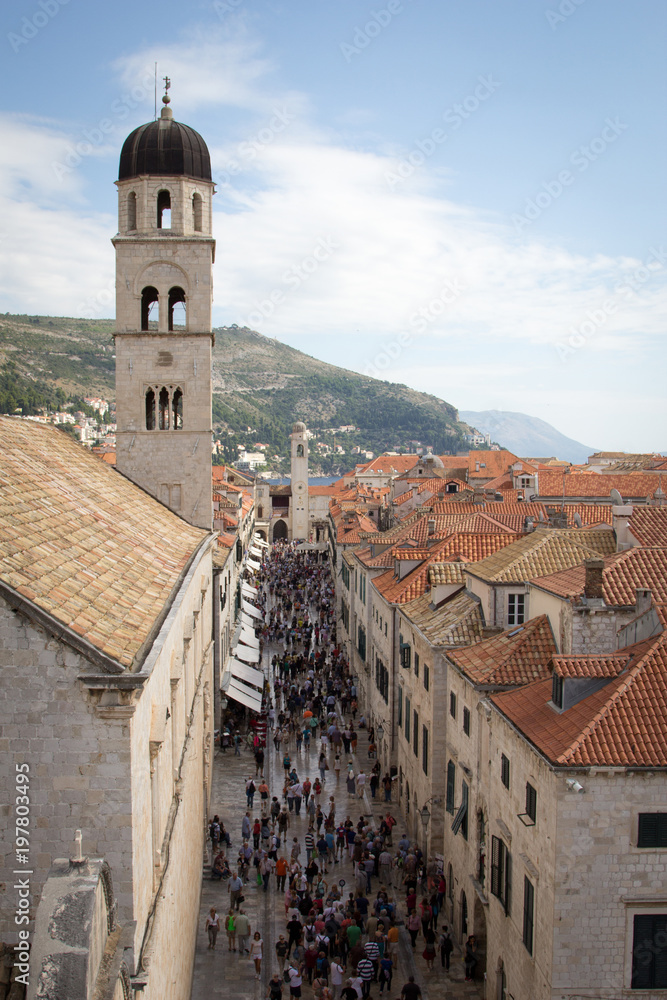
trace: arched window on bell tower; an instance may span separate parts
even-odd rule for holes
[[[127,204],[127,225],[128,231],[134,231],[137,227],[137,200],[135,192],[129,192]]]
[[[193,218],[193,227],[196,232],[202,232],[203,216],[203,204],[201,194],[195,193],[192,198]]]
[[[299,459],[300,458],[304,457],[304,449],[303,444],[298,444],[297,447],[296,451],[296,455]]]
[[[157,199],[157,229],[171,229],[171,199],[169,190],[162,189],[158,192]]]
[[[172,426],[174,430],[179,430],[183,428],[183,394],[181,389],[178,386],[174,391],[172,398]]]
[[[154,390],[150,387],[145,394],[146,427],[147,430],[154,430],[156,426],[156,399]]]
[[[141,331],[157,330],[158,326],[159,310],[159,294],[156,288],[152,286],[147,286],[142,290],[141,309]]]
[[[180,330],[184,330],[186,327],[187,314],[186,316],[186,299],[184,290],[180,287],[176,286],[170,289],[168,302],[169,308],[168,327],[169,331]]]
[[[166,387],[163,386],[160,390],[158,402],[158,426],[159,430],[169,430],[170,426],[170,404],[169,393]]]

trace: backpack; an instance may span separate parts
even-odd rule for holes
[[[286,984],[291,982],[291,978],[289,972],[289,970],[284,970],[283,975],[283,980]]]

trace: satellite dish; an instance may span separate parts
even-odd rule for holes
[[[623,500],[621,495],[618,490],[612,487],[610,494],[611,499],[614,505],[623,505]]]
[[[576,526],[576,527],[581,528],[583,527],[583,523],[581,517],[579,513],[575,512],[574,515],[574,522]]]
[[[540,510],[538,514],[538,521],[541,523],[545,523],[545,518],[543,512]]]
[[[530,502],[535,502],[537,499],[537,494],[531,494],[529,498]]]

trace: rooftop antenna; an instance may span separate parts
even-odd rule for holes
[[[157,60],[154,65],[154,116],[154,120],[157,120]]]
[[[610,492],[610,496],[613,504],[616,505],[623,505],[623,500],[621,495],[617,489],[612,488]]]

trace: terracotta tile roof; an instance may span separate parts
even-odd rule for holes
[[[235,535],[224,532],[219,533],[217,541],[220,548],[231,548],[235,545],[236,537]]]
[[[439,562],[431,564],[428,574],[428,579],[431,586],[451,584],[463,584],[465,581],[464,563],[460,562]]]
[[[552,497],[557,500],[562,498],[564,488],[566,497],[584,497],[609,498],[612,488],[618,490],[623,498],[643,499],[654,494],[659,485],[658,479],[654,474],[633,472],[621,475],[577,472],[563,473],[559,471],[538,472],[538,487],[536,491],[541,498]]]
[[[450,647],[462,645],[469,645],[480,640],[483,633],[483,622],[482,615],[478,601],[462,591],[433,609],[429,594],[423,595],[401,608],[402,613],[418,629],[428,642],[434,646],[443,646]]]
[[[667,603],[667,549],[637,548],[620,553],[614,553],[606,558],[602,575],[604,600],[608,606],[627,607],[636,605],[636,589],[650,589],[655,603]],[[574,598],[583,594],[585,579],[585,570],[583,566],[576,566],[564,571],[534,579],[530,583],[561,598]]]
[[[628,668],[600,689],[564,712],[558,713],[549,706],[552,686],[550,681],[538,682],[514,691],[491,696],[493,703],[533,744],[553,762],[565,766],[594,766],[667,767],[667,633],[663,632],[661,636],[622,651],[630,657]]]
[[[317,484],[308,486],[308,493],[312,496],[324,496],[333,495],[341,492],[341,488],[335,483],[331,484]]]
[[[554,656],[552,662],[553,672],[562,678],[610,678],[617,677],[625,668],[628,662],[628,657],[626,653],[621,652],[616,654],[583,656]]]
[[[470,450],[468,457],[468,478],[470,482],[480,478],[493,479],[508,472],[512,464],[519,461],[517,456],[506,450],[490,451],[492,450],[476,451]],[[476,471],[476,463],[481,467]]]
[[[541,615],[519,626],[482,641],[470,647],[461,648],[448,654],[449,658],[473,683],[494,686],[521,685],[551,676],[550,661],[557,650],[547,615]]]
[[[373,473],[380,473],[389,474],[393,469],[397,473],[404,473],[414,468],[419,461],[420,456],[415,454],[401,455],[385,455],[383,454],[364,464],[357,466],[358,473],[362,475]]]
[[[566,529],[540,528],[470,568],[473,575],[489,582],[503,583],[522,582],[547,575],[581,564],[584,560],[607,554],[615,549],[615,539],[612,531],[591,531],[584,533]]]
[[[649,547],[662,547],[667,548],[667,507],[635,507],[629,521],[629,529],[641,545]]]
[[[433,514],[459,516],[464,513],[475,513],[481,510],[484,510],[484,506],[475,504],[468,500],[457,499],[458,494],[451,494],[442,501],[436,501],[431,506]]]
[[[0,580],[126,668],[136,666],[135,658],[163,613],[182,572],[207,532],[189,525],[69,437],[49,426],[5,416],[0,417]]]

